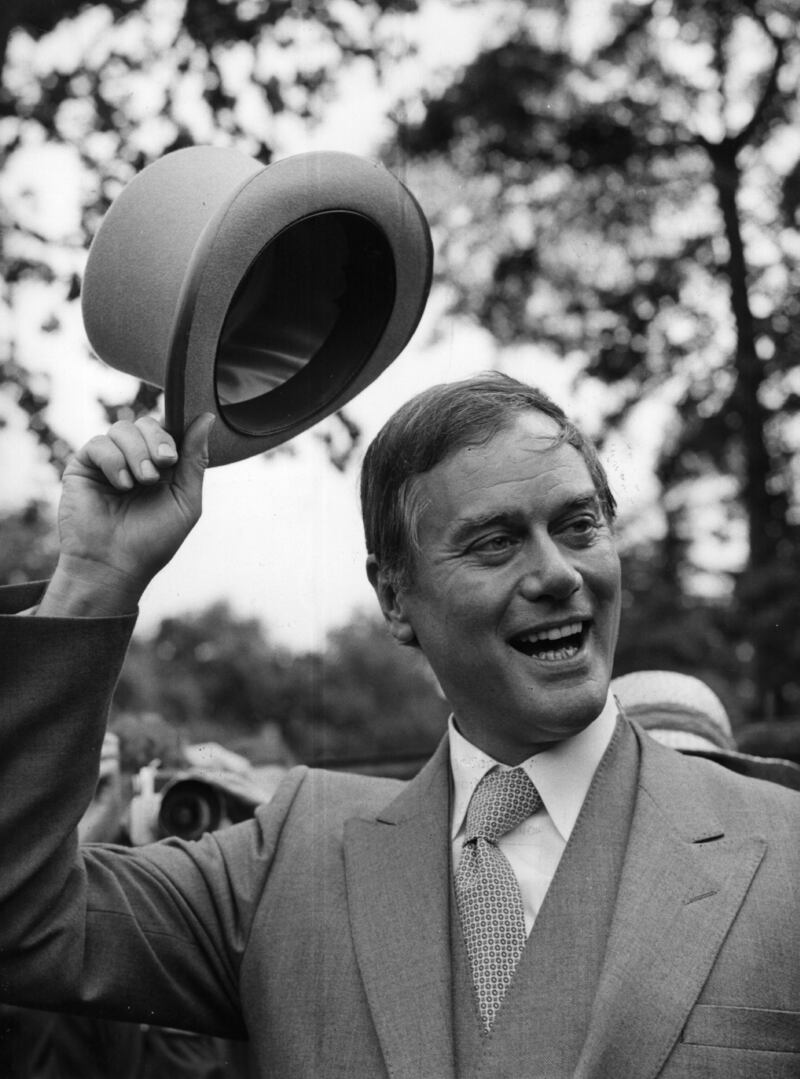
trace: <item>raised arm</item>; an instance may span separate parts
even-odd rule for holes
[[[56,573],[34,617],[17,617],[13,600],[0,599],[0,999],[21,1004],[90,1011],[100,1015],[209,1029],[213,1033],[240,1033],[232,949],[225,937],[224,925],[238,925],[230,873],[215,839],[196,845],[199,855],[181,850],[123,850],[90,846],[79,851],[76,827],[95,789],[108,707],[133,625],[138,599],[151,578],[170,559],[199,517],[210,417],[200,417],[188,430],[180,450],[153,420],[117,424],[82,449],[67,469],[59,517],[61,553]],[[241,842],[254,842],[248,829]]]
[[[60,555],[58,565],[36,613],[50,617],[99,617],[133,613],[146,586],[159,570],[169,562],[201,514],[203,473],[207,462],[207,442],[214,416],[204,413],[187,429],[179,457],[174,440],[151,418],[114,423],[107,434],[90,440],[76,455],[65,470],[59,514]]]

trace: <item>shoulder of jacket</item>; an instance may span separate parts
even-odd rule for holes
[[[291,769],[279,785],[267,807],[270,814],[283,816],[296,811],[324,813],[327,818],[340,820],[352,816],[374,816],[403,789],[407,781],[313,768],[303,765]]]

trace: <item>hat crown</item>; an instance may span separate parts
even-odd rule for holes
[[[185,276],[198,240],[214,215],[227,204],[241,184],[265,167],[243,154],[214,147],[192,147],[166,155],[137,174],[115,199],[91,245],[82,288],[82,313],[87,336],[97,355],[111,366],[163,389],[171,334]]]

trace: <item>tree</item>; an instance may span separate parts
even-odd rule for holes
[[[314,694],[313,713],[298,714],[286,728],[287,738],[305,760],[324,763],[351,761],[357,765],[365,761],[413,758],[418,761],[430,755],[444,732],[449,709],[420,653],[413,650],[399,648],[380,619],[362,616],[331,632],[324,653],[312,659]]]
[[[265,630],[255,618],[240,619],[223,603],[215,603],[197,615],[164,619],[152,637],[136,637],[132,643],[115,696],[116,707],[123,712],[156,713],[197,740],[206,739],[221,731],[240,733],[256,730],[277,711],[283,712],[281,697],[291,659],[284,651],[270,646]]]
[[[276,725],[295,754],[308,763],[413,757],[419,759],[431,753],[444,730],[447,708],[420,656],[405,655],[378,620],[359,617],[332,633],[323,652],[295,653],[274,644],[258,620],[238,618],[225,604],[214,604],[198,615],[163,620],[152,637],[135,637],[123,668],[114,703],[116,724],[131,716],[156,716],[176,730],[184,741],[217,741],[230,747],[256,745],[264,730]]]
[[[0,521],[0,585],[17,584],[48,579],[55,564],[58,551],[58,545],[51,513],[47,506],[33,500],[20,511],[10,513]]]
[[[732,531],[744,524],[746,557],[733,575],[716,574],[715,588],[724,597],[736,582],[738,611],[752,647],[756,710],[789,708],[798,691],[797,675],[771,661],[775,643],[758,634],[750,614],[792,565],[800,503],[793,453],[798,448],[796,356],[800,335],[800,252],[796,240],[800,158],[788,132],[797,121],[800,56],[796,6],[787,0],[662,0],[642,3],[625,0],[610,7],[607,23],[588,41],[573,4],[515,6],[500,34],[440,92],[426,96],[422,110],[410,103],[397,138],[398,151],[419,161],[411,182],[423,192],[438,229],[442,268],[456,313],[475,319],[509,348],[529,343],[548,348],[593,385],[598,434],[629,425],[655,398],[672,402],[674,423],[664,430],[659,464],[667,526],[680,521],[697,536],[688,496],[714,477],[731,477],[735,485],[725,518],[712,526]],[[670,567],[677,596],[698,591],[697,569],[688,556]],[[800,627],[796,613],[784,611],[783,648]]]
[[[110,728],[120,738],[120,764],[123,774],[132,775],[157,760],[162,769],[178,769],[185,766],[185,743],[178,728],[169,723],[156,713],[117,713]]]
[[[673,416],[661,433],[662,543],[651,560],[665,589],[711,612],[746,671],[753,713],[792,711],[800,694],[794,651],[799,619],[784,591],[796,572],[798,390],[794,358],[800,341],[800,254],[796,239],[800,191],[800,162],[791,131],[798,118],[800,61],[795,0],[630,0],[594,5],[590,22],[577,0],[451,1],[449,12],[481,9],[488,29],[476,57],[454,73],[425,73],[393,111],[398,133],[382,156],[400,168],[433,220],[439,248],[440,283],[455,314],[478,322],[493,334],[505,359],[533,345],[562,358],[592,397],[597,436],[647,422],[653,402],[667,403]],[[413,48],[403,31],[423,6],[412,0],[245,4],[222,0],[177,0],[170,6],[147,0],[108,0],[100,5],[11,0],[0,13],[0,154],[11,196],[2,203],[4,306],[22,310],[33,292],[45,306],[38,343],[60,344],[75,313],[86,242],[113,197],[136,170],[161,153],[199,140],[235,145],[267,161],[283,148],[297,124],[313,125],[334,101],[339,78],[365,64],[380,77]],[[0,388],[28,415],[31,429],[59,467],[69,447],[48,420],[47,383],[30,375],[31,341],[0,316]],[[58,232],[45,225],[26,191],[12,188],[17,163],[42,146],[80,191],[72,221]],[[152,408],[154,393],[143,386],[131,400],[106,399],[108,417]],[[701,554],[722,535],[728,553],[739,545],[744,555],[724,568],[702,565]],[[710,523],[708,489],[724,480],[730,488]],[[358,433],[344,425],[345,448],[342,459]],[[640,604],[656,593],[643,587]]]
[[[754,687],[748,671],[746,647],[728,609],[701,597],[692,597],[676,593],[665,570],[661,543],[629,551],[623,559],[622,619],[613,672],[615,676],[642,670],[671,670],[693,675],[708,684],[723,701],[734,729],[739,729],[754,704]]]
[[[81,272],[89,242],[114,197],[134,174],[160,155],[197,142],[236,146],[266,164],[306,127],[312,128],[336,97],[336,85],[356,65],[371,64],[377,75],[394,35],[390,25],[382,37],[383,20],[416,10],[416,0],[347,0],[335,5],[323,0],[281,0],[263,4],[213,0],[178,0],[170,5],[149,0],[112,0],[89,4],[72,0],[8,0],[0,12],[0,161],[7,181],[0,211],[0,269],[4,286],[0,302],[0,391],[25,413],[31,434],[45,447],[56,470],[61,472],[72,447],[49,419],[49,386],[30,372],[36,350],[67,352],[71,326],[76,324]],[[59,173],[58,222],[42,212],[41,196],[22,179],[33,154],[39,168]],[[341,413],[322,432],[336,467],[342,467],[352,446],[361,434],[353,420]],[[109,421],[153,410],[160,395],[143,383],[126,400],[102,400]],[[36,301],[40,328],[18,326],[33,297]]]

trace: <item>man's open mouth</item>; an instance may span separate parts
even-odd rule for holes
[[[553,662],[566,660],[575,656],[583,645],[590,622],[577,621],[538,631],[524,632],[511,639],[510,643],[515,649],[528,656],[544,662]]]

